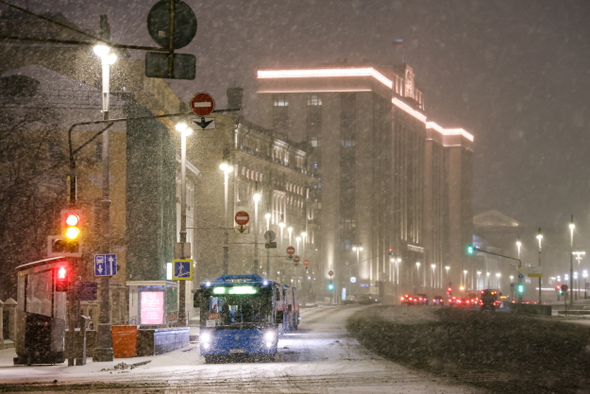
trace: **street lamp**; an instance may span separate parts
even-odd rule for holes
[[[94,361],[113,361],[113,354],[110,318],[110,293],[109,288],[110,276],[102,276],[100,280],[100,304],[99,323],[97,329],[97,345],[94,351]],[[102,159],[103,163],[102,198],[101,204],[102,212],[101,218],[102,236],[102,248],[106,254],[110,253],[110,168],[109,145],[109,132],[107,128],[102,135]],[[116,55],[110,53],[110,48],[105,45],[95,45],[94,52],[101,58],[102,68],[102,106],[103,120],[109,120],[109,115],[110,71],[110,67],[116,60]]]
[[[254,224],[254,274],[258,274],[258,267],[259,263],[258,258],[258,204],[261,198],[261,194],[256,192],[253,196],[253,200],[255,205]]]
[[[225,162],[222,162],[219,167],[223,171],[224,175],[224,222],[223,226],[224,230],[224,236],[223,259],[223,271],[224,275],[228,275],[229,269],[229,261],[228,244],[229,240],[228,227],[229,226],[228,221],[228,176],[233,170],[233,166],[232,166]]]
[[[420,289],[421,284],[420,283],[420,273],[419,269],[421,264],[420,262],[416,262],[417,272],[418,285],[418,289]]]
[[[279,222],[280,234],[281,242],[283,242],[283,238],[284,228],[286,225],[283,221]]]
[[[486,272],[487,282],[487,288],[490,288],[490,272]]]
[[[364,250],[362,246],[353,246],[352,250],[356,252],[356,262],[357,270],[359,270],[360,255],[360,251]]]
[[[476,273],[477,275],[477,279],[476,290],[478,290],[479,286],[479,282],[481,273],[482,273],[481,271],[477,271]]]
[[[576,271],[574,271],[573,274],[573,279],[576,281],[573,281],[574,285],[576,285],[576,288],[572,288],[572,292],[574,292],[576,293],[575,298],[576,300],[578,298],[579,286],[578,276],[578,272]]]
[[[291,245],[292,241],[292,236],[293,228],[291,227],[289,227],[287,228],[289,240],[289,245]]]
[[[573,306],[574,299],[573,296],[573,232],[574,234],[575,225],[573,219],[573,215],[571,215],[571,220],[569,225],[570,233],[570,290],[570,305]]]
[[[501,273],[497,272],[499,273],[496,273],[497,281],[497,288],[499,289],[501,288],[500,283]]]
[[[185,248],[187,231],[186,226],[186,155],[186,137],[192,134],[193,130],[184,122],[181,122],[175,125],[176,130],[180,132],[181,136],[181,194],[180,198],[181,204],[181,220],[179,233],[180,237],[181,258],[183,259],[192,257],[189,255],[185,255]],[[186,298],[186,280],[181,280],[179,284],[179,301],[178,324],[182,327],[186,326],[186,314],[185,310]]]
[[[541,228],[539,228],[538,233],[536,237],[538,240],[539,247],[538,250],[538,260],[539,272],[541,269],[541,262],[542,242],[543,236],[541,232]],[[539,284],[539,304],[542,304],[542,276],[539,276],[538,280]],[[539,274],[539,275],[543,275],[542,274],[540,271]],[[572,219],[573,221],[573,216]]]
[[[468,271],[466,270],[464,270],[463,272],[464,274],[463,285],[467,290],[467,279],[466,281]]]
[[[517,255],[519,260],[520,260],[521,248],[522,244],[519,237],[518,235],[516,243],[517,249]]]
[[[400,285],[399,284],[399,265],[400,265],[402,261],[401,257],[398,257],[396,260],[396,284]]]
[[[266,213],[264,216],[266,220],[266,229],[267,231],[270,230],[270,221],[271,215],[270,213]]]

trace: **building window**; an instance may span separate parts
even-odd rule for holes
[[[289,104],[286,95],[280,95],[276,94],[278,95],[273,95],[273,106],[278,107],[287,107]]]
[[[356,145],[356,141],[354,140],[349,139],[345,140],[341,140],[341,146],[344,147],[354,147]]]
[[[315,148],[320,147],[321,145],[321,137],[319,136],[312,136],[310,139],[310,145]],[[316,162],[316,167],[314,168],[317,168],[317,164]]]
[[[307,95],[306,102],[307,106],[321,106],[322,104],[321,98],[316,94],[309,94],[311,95]]]

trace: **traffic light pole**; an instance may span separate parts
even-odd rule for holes
[[[473,246],[473,251],[496,256],[504,258],[515,261],[517,262],[518,272],[518,286],[517,291],[522,284],[522,276],[521,278],[522,272],[521,274],[522,263],[520,259],[518,259],[503,255],[479,249],[480,248],[474,247]],[[518,304],[522,304],[522,295],[518,290],[517,292],[518,296]]]

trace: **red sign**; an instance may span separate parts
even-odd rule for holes
[[[196,94],[193,98],[191,102],[191,107],[194,113],[200,116],[206,116],[210,114],[214,109],[215,104],[213,99],[211,95],[207,93],[202,92]]]
[[[329,276],[333,276],[334,272],[331,270],[328,272]]]
[[[153,325],[164,324],[164,291],[141,291],[140,306],[140,324],[148,324]]]
[[[286,253],[289,255],[293,255],[295,252],[295,248],[291,246],[290,246],[286,249]]]
[[[293,257],[293,261],[296,263],[298,263],[300,261],[300,257],[296,255],[296,256]]]
[[[235,221],[238,225],[242,226],[247,224],[249,221],[249,215],[247,212],[243,211],[240,211],[235,214]]]
[[[310,264],[310,261],[306,259],[306,261],[305,259],[303,263],[306,267],[307,266]]]

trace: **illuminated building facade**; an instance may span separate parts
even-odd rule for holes
[[[378,294],[391,302],[402,292],[439,294],[450,283],[458,291],[462,272],[468,266],[464,251],[472,236],[472,135],[462,129],[446,129],[428,120],[424,112],[424,95],[416,84],[412,68],[405,64],[388,67],[365,67],[339,66],[311,69],[258,71],[258,124],[284,134],[296,142],[307,142],[312,149],[310,160],[322,179],[311,194],[317,205],[319,263],[325,284],[333,279],[337,299],[348,294]]]

